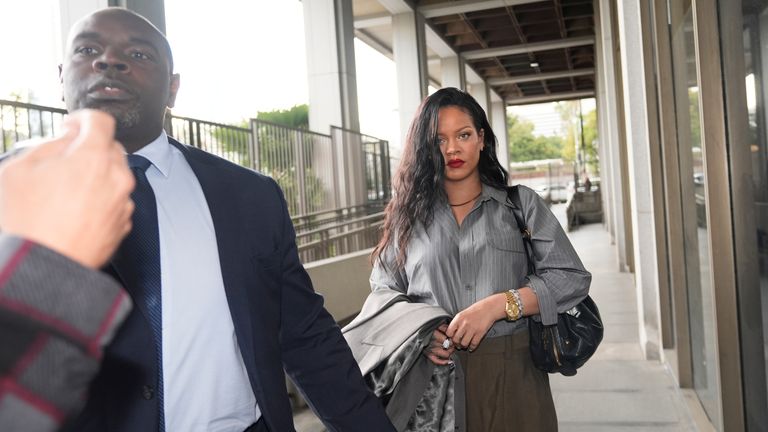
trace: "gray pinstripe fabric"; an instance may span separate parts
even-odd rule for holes
[[[25,401],[12,394],[8,394],[0,399],[0,424],[3,432],[19,432],[42,431],[55,431],[58,427],[57,423],[53,418],[43,415],[32,406]]]
[[[526,222],[531,231],[537,275],[527,275],[527,258],[522,239],[505,192],[483,185],[483,192],[459,228],[446,201],[436,204],[433,223],[429,227],[417,226],[409,243],[405,268],[398,272],[393,272],[395,251],[392,247],[382,255],[386,265],[376,262],[370,278],[372,290],[389,288],[406,293],[415,301],[440,306],[451,314],[455,314],[479,300],[492,294],[528,285],[537,293],[543,324],[556,324],[558,312],[564,312],[577,304],[587,295],[591,279],[559,223],[547,206],[533,190],[520,186],[520,197]],[[497,321],[486,336],[495,337],[510,334],[526,327],[527,323],[525,319],[515,322]]]
[[[71,412],[76,409],[82,408],[84,401],[80,394],[73,394],[72,389],[84,389],[88,387],[90,381],[97,372],[99,367],[99,362],[91,357],[83,356],[82,351],[76,346],[59,338],[50,338],[41,352],[22,373],[17,382],[23,387],[54,406],[62,412]],[[62,368],[66,368],[67,373],[62,373]]]
[[[101,326],[110,307],[121,288],[109,275],[87,269],[44,247],[33,247],[28,254],[29,258],[22,261],[4,288],[3,296],[30,306],[36,310],[66,323],[89,337],[94,336]],[[121,321],[130,311],[130,301],[125,297],[117,312],[117,320]],[[50,268],[41,268],[40,263],[47,263]]]

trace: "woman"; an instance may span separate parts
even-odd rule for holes
[[[506,193],[507,174],[496,158],[496,139],[483,110],[470,95],[454,88],[444,88],[426,98],[410,127],[401,162],[393,183],[394,197],[387,207],[382,238],[373,253],[374,267],[371,277],[372,290],[395,290],[405,293],[413,301],[439,306],[454,317],[434,331],[431,342],[423,354],[438,367],[450,366],[458,359],[465,375],[467,431],[548,431],[557,429],[557,421],[547,374],[534,367],[528,349],[527,319],[541,319],[544,324],[555,324],[558,313],[572,308],[587,295],[591,276],[584,268],[563,230],[544,202],[530,188],[518,187],[526,223],[531,232],[537,275],[528,275],[527,254]]]

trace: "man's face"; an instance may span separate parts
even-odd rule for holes
[[[98,109],[112,114],[117,122],[117,136],[148,140],[143,145],[155,138],[162,128],[166,106],[172,107],[178,87],[178,76],[172,76],[164,37],[155,29],[139,18],[124,10],[108,9],[96,13],[81,21],[73,27],[61,71],[65,102],[70,112],[85,108]]]

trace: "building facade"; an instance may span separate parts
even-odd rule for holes
[[[669,364],[681,388],[691,389],[692,399],[716,430],[768,430],[766,371],[768,364],[768,181],[766,96],[768,80],[762,69],[768,66],[768,0],[599,0],[595,2],[597,41],[597,94],[606,225],[616,245],[622,267],[634,273],[639,309],[641,344],[647,359],[657,358]]]

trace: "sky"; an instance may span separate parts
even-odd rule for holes
[[[174,52],[175,69],[181,76],[181,86],[173,114],[232,124],[256,116],[258,112],[289,108],[295,105],[308,103],[308,92],[302,3],[298,0],[204,0],[165,0],[167,36]],[[13,92],[27,97],[31,88],[31,100],[42,105],[62,106],[57,66],[61,58],[61,32],[57,8],[60,0],[0,0],[0,38],[4,65],[13,64],[17,67],[0,67],[0,98],[8,98]],[[361,132],[387,140],[397,148],[400,144],[395,68],[393,62],[364,43],[356,39],[355,50]],[[559,132],[559,118],[551,103],[509,109],[536,124],[535,134],[551,135]],[[32,28],[31,21],[40,23]]]
[[[508,107],[507,111],[509,116],[511,114],[534,123],[534,135],[542,135],[546,136],[555,135],[560,135],[563,124],[559,114],[556,110],[556,102],[547,103],[513,106]],[[594,98],[582,99],[582,112],[585,114],[595,109],[596,106]]]

